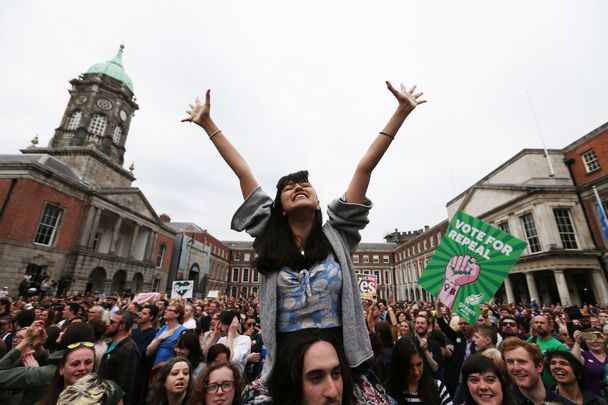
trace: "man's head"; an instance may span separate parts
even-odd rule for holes
[[[538,315],[533,318],[532,322],[532,326],[538,337],[544,339],[548,338],[551,334],[552,326],[547,316],[545,315]]]
[[[497,338],[497,332],[493,327],[485,325],[479,325],[475,326],[475,330],[473,336],[473,340],[475,344],[477,351],[483,351],[487,349],[492,348],[496,346]]]
[[[216,313],[218,309],[218,305],[217,302],[213,301],[210,303],[209,303],[207,312],[208,312],[209,315],[212,315]]]
[[[183,317],[184,313],[183,306],[178,303],[170,303],[165,309],[163,313],[163,317],[166,322],[176,321],[180,322]]]
[[[318,405],[350,403],[350,398],[352,394],[352,385],[344,356],[336,348],[333,343],[323,338],[317,329],[306,329],[294,333],[288,338],[278,357],[270,379],[270,394],[279,403],[296,403]]]
[[[427,317],[425,316],[418,315],[415,319],[415,331],[418,336],[422,337],[426,337],[427,334],[429,330],[429,322]]]
[[[236,313],[234,311],[228,310],[230,311],[225,311],[220,314],[219,319],[219,323],[218,327],[220,328],[220,332],[221,336],[227,336],[230,325],[235,317],[237,317]]]
[[[117,304],[118,298],[113,296],[111,296],[106,298],[106,307],[107,309],[111,309]]]
[[[608,311],[601,311],[600,313],[599,311],[598,318],[601,326],[602,326],[608,323]]]
[[[62,316],[65,321],[70,321],[74,318],[80,315],[81,309],[80,305],[76,303],[73,302],[68,304],[63,308]]]
[[[509,374],[512,380],[521,390],[528,391],[537,388],[539,384],[542,384],[541,375],[543,368],[543,358],[537,346],[531,343],[527,342],[515,337],[509,337],[502,342],[501,349],[507,368]]]
[[[91,320],[102,320],[104,311],[103,307],[99,306],[94,306],[87,310],[88,319]]]
[[[501,334],[504,338],[512,336],[518,336],[518,327],[515,317],[508,315],[501,318],[500,325],[500,330]]]
[[[141,306],[139,303],[135,302],[131,302],[128,306],[128,311],[132,313],[135,317],[141,310]]]
[[[188,320],[193,318],[194,316],[194,308],[192,305],[188,304],[184,306],[184,319]]]
[[[141,326],[141,325],[145,325],[154,322],[158,314],[158,308],[154,305],[149,304],[145,304],[139,314],[136,320],[137,324]]]
[[[135,319],[133,315],[128,311],[123,310],[119,310],[112,315],[110,319],[110,323],[107,328],[107,332],[106,332],[109,337],[122,336],[126,336],[130,331],[134,323]]]
[[[165,299],[161,299],[156,302],[156,305],[160,312],[164,311],[167,307],[168,305],[168,301]]]

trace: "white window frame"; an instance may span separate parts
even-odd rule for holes
[[[353,263],[356,264],[358,264],[360,262],[359,257],[359,255],[355,254],[354,256],[353,254],[352,260],[353,258]]]
[[[252,272],[252,283],[259,283],[259,272],[255,269],[253,269]]]
[[[251,257],[250,253],[244,253],[244,256],[243,261],[248,262],[250,262]]]
[[[562,248],[569,250],[575,250],[579,249],[579,244],[577,239],[576,230],[574,224],[572,220],[571,212],[569,208],[561,208],[555,207],[553,211],[556,223],[562,244]],[[565,213],[565,216],[561,215]],[[560,214],[558,218],[558,213]]]
[[[383,263],[388,264],[386,263],[390,263],[390,259],[389,255],[383,255]]]
[[[392,279],[390,270],[386,269],[384,271],[383,277],[384,275],[385,284],[389,285],[392,284]]]
[[[231,278],[232,282],[239,282],[239,280],[240,268],[236,267],[233,267],[232,269],[232,273]]]
[[[591,173],[596,171],[600,169],[601,167],[598,160],[596,155],[593,149],[591,149],[581,154],[581,155],[586,171],[586,173]]]
[[[97,136],[100,137],[104,135],[107,122],[106,117],[100,114],[95,114],[92,119],[89,125],[88,131],[92,134]]]
[[[374,270],[373,273],[376,277],[377,286],[378,285],[383,284],[382,282],[382,278],[381,271],[379,270]]]
[[[77,129],[80,123],[82,116],[82,111],[80,110],[76,110],[70,115],[66,128],[67,130],[72,131]]]
[[[537,253],[542,251],[542,247],[538,233],[535,223],[533,215],[530,211],[520,216],[520,218],[526,239],[528,243],[528,249],[530,253]],[[526,221],[528,217],[531,221]],[[532,240],[535,243],[531,243]],[[525,225],[528,224],[528,226]]]
[[[232,253],[232,257],[233,261],[238,261],[236,262],[240,261],[240,252],[236,252],[236,251]]]
[[[363,263],[365,264],[369,264],[370,260],[368,255],[363,255]]]
[[[123,136],[122,128],[118,125],[117,125],[114,130],[112,137],[113,144],[120,145],[120,141],[122,140],[122,134]]]
[[[242,276],[242,282],[249,283],[249,277],[250,269],[248,268],[242,268],[241,274]]]
[[[159,247],[158,256],[157,254],[156,268],[162,268],[166,251],[166,245],[165,243],[161,243]],[[117,249],[116,254],[119,254],[118,250],[120,246],[118,245],[121,245],[117,243]]]
[[[374,264],[378,264],[380,263],[380,259],[379,255],[373,255],[372,259]]]
[[[52,246],[57,236],[59,227],[63,216],[64,209],[58,205],[47,203],[43,209],[37,230],[34,240],[35,244],[46,246]]]

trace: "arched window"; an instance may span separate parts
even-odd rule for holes
[[[98,136],[103,136],[103,135],[105,131],[106,123],[106,119],[103,115],[96,114],[91,121],[88,130],[91,133]]]
[[[67,129],[68,130],[74,130],[78,128],[82,115],[82,111],[74,111],[71,115],[68,122]]]
[[[237,288],[238,287],[235,286],[231,287],[231,289],[230,296],[232,297],[236,297],[237,295]]]
[[[117,145],[119,145],[122,137],[122,129],[120,126],[116,126],[113,135],[113,143]]]

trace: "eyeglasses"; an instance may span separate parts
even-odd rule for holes
[[[503,325],[505,327],[515,327],[516,325],[516,323],[514,322],[504,322]]]
[[[217,393],[220,387],[222,387],[221,388],[223,392],[227,392],[231,391],[234,387],[234,381],[224,381],[220,383],[212,383],[207,385],[206,392],[209,393]]]
[[[90,348],[94,348],[95,344],[91,342],[76,342],[78,343],[73,343],[67,346],[68,349],[73,349],[84,346],[85,347]]]
[[[254,322],[250,322],[245,324],[247,325],[245,326],[249,327],[253,327],[257,324]]]
[[[568,361],[564,360],[551,360],[549,364],[551,366],[557,366],[555,365],[564,366],[570,366],[570,364]]]
[[[170,311],[175,313],[176,312],[175,309],[171,308],[167,308],[166,307],[165,312]]]

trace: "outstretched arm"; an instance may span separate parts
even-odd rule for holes
[[[415,93],[416,88],[415,84],[408,92],[403,84],[401,84],[401,91],[397,90],[387,81],[386,83],[389,90],[396,98],[399,104],[396,110],[384,128],[372,143],[370,147],[358,164],[353,177],[346,192],[346,201],[352,203],[363,203],[372,172],[388,148],[406,118],[416,106],[427,101],[420,98],[423,92]]]
[[[245,160],[236,149],[228,140],[212,119],[210,115],[210,89],[205,92],[205,101],[203,105],[197,96],[194,104],[190,104],[187,113],[189,117],[182,119],[181,122],[192,122],[202,127],[209,137],[222,157],[237,176],[239,180],[242,193],[244,199],[248,197],[250,193],[258,187],[258,184],[254,177],[252,172]]]

